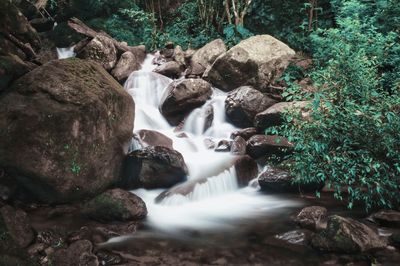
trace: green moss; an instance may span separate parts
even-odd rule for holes
[[[129,217],[129,213],[122,202],[116,199],[111,198],[108,194],[103,194],[96,197],[84,205],[83,210],[83,214],[88,217],[96,220],[103,221],[124,220]]]

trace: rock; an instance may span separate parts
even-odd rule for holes
[[[155,69],[153,71],[159,74],[166,76],[170,78],[179,78],[181,75],[182,70],[181,69],[180,65],[175,61],[170,61],[163,64],[162,64]]]
[[[60,249],[55,252],[51,258],[52,265],[63,266],[77,265],[94,266],[98,266],[99,264],[97,257],[92,253],[93,247],[91,242],[87,240],[81,240],[73,243],[67,248]]]
[[[312,232],[303,229],[301,230],[295,230],[280,234],[275,235],[275,238],[283,241],[293,245],[307,245],[310,241],[312,236]]]
[[[0,92],[8,87],[12,82],[35,68],[32,65],[28,64],[21,60],[18,56],[11,54],[7,56],[0,56]]]
[[[397,233],[393,233],[389,238],[389,243],[393,246],[399,249],[400,249],[400,234],[399,232]]]
[[[226,115],[235,126],[242,127],[244,128],[253,126],[253,122],[255,115],[263,111],[276,103],[276,102],[267,96],[252,87],[248,86],[243,86],[245,87],[240,87],[233,91],[229,93],[225,101],[225,107]]]
[[[234,139],[239,136],[243,138],[243,139],[247,141],[249,139],[253,136],[257,134],[257,132],[256,128],[252,127],[248,128],[247,128],[235,131],[231,134],[230,138],[233,139]]]
[[[0,131],[0,166],[15,177],[15,181],[41,200],[47,202],[69,202],[98,194],[120,179],[121,166],[132,135],[134,115],[134,104],[130,95],[100,66],[94,62],[73,58],[52,61],[33,70],[14,82],[9,92],[0,99],[0,128],[5,129]]]
[[[286,139],[286,138],[274,135],[255,135],[247,141],[247,153],[253,158],[257,159],[264,156],[269,157],[274,156],[278,157],[282,157],[286,155],[292,151],[294,145]]]
[[[4,227],[6,231],[4,233],[8,234],[15,242],[19,247],[24,248],[28,246],[33,242],[34,238],[34,233],[32,228],[29,222],[27,214],[21,210],[16,210],[10,206],[6,205],[0,209],[0,223],[3,223]],[[2,242],[4,237],[2,236]]]
[[[293,176],[287,171],[274,167],[268,167],[259,175],[258,180],[261,190],[270,193],[295,193],[300,191],[305,192],[314,192],[323,188],[323,184],[313,183],[304,184],[300,185],[293,183],[295,177]]]
[[[179,65],[180,67],[184,67],[186,65],[185,58],[185,53],[182,49],[182,47],[178,45],[174,49],[174,61],[176,61]]]
[[[52,30],[54,26],[54,21],[50,19],[41,17],[42,18],[35,18],[29,21],[30,25],[38,32],[44,32]]]
[[[350,253],[350,254],[369,251],[373,249],[377,249],[384,248],[386,245],[376,232],[364,224],[350,218],[345,218],[337,215],[333,215],[328,218],[327,228],[314,236],[311,241],[311,244],[315,249],[326,252],[331,252]]]
[[[182,155],[177,151],[164,147],[159,146],[151,147],[150,146],[141,150],[133,151],[128,155],[125,163],[125,167],[123,185],[125,188],[130,189],[141,187],[148,189],[163,188],[168,188],[186,180],[187,174],[187,168]]]
[[[139,197],[134,194],[124,190],[116,188],[117,189],[108,190],[83,205],[82,214],[85,216],[98,221],[103,222],[126,221],[137,220],[145,218],[147,214],[147,209],[145,204],[143,200]]]
[[[89,42],[77,55],[78,58],[86,59],[90,59],[102,65],[104,69],[109,70],[113,69],[117,62],[117,51],[113,43],[112,39],[109,38],[101,34],[99,34]]]
[[[325,207],[315,206],[312,206],[303,208],[296,217],[294,221],[301,227],[307,229],[313,230],[317,230],[322,228],[326,228],[327,210]]]
[[[132,72],[139,70],[141,66],[141,63],[139,59],[132,52],[128,51],[124,53],[123,53],[120,58],[114,69],[113,69],[111,73],[113,77],[114,77],[121,83],[125,82],[126,80]]]
[[[258,168],[257,164],[254,159],[253,160],[250,156],[244,155],[246,156],[241,156],[237,159],[235,161],[234,165],[238,182],[238,183],[240,187],[244,187],[248,185],[250,181],[256,178],[257,178],[258,172]]]
[[[190,63],[190,75],[198,76],[202,76],[208,66],[213,64],[214,62],[219,56],[227,51],[225,44],[222,39],[216,39],[198,50],[192,55]]]
[[[400,213],[399,211],[389,210],[382,210],[378,212],[373,214],[372,217],[374,221],[375,221],[381,226],[389,227],[400,228]]]
[[[225,91],[230,91],[241,86],[248,85],[256,86],[254,87],[262,92],[275,80],[280,77],[283,72],[289,64],[290,60],[296,53],[283,43],[269,35],[257,35],[242,41],[225,53],[219,56],[211,66],[207,68],[206,72],[204,73],[203,78],[207,80],[216,87]]]
[[[234,155],[245,155],[246,153],[246,140],[239,136],[237,136],[233,141],[231,145],[230,152]]]
[[[177,195],[186,196],[193,192],[196,187],[196,186],[201,185],[207,182],[209,178],[205,177],[202,177],[204,178],[193,179],[195,180],[189,180],[183,183],[177,185],[167,190],[162,192],[161,194],[156,197],[155,202],[159,203],[168,198],[174,195]]]
[[[145,130],[140,130],[135,134],[137,135],[139,140],[142,147],[153,146],[161,146],[166,147],[170,149],[173,149],[173,141],[168,137],[161,133],[157,131],[151,130],[147,130],[143,129]]]
[[[167,88],[162,98],[160,108],[161,113],[164,115],[171,124],[176,125],[191,111],[196,108],[201,106],[210,98],[212,93],[211,86],[209,83],[201,79],[183,79],[185,80],[176,81],[172,82]]]
[[[205,118],[204,129],[203,127],[203,132],[205,132],[212,126],[214,119],[214,109],[212,105],[213,104],[208,104],[204,113]]]
[[[204,140],[204,144],[207,149],[215,149],[216,145],[216,144],[212,139],[208,138],[207,138],[205,139]]]
[[[227,140],[222,140],[220,141],[219,141],[216,148],[215,149],[216,152],[229,152],[231,147],[231,142]]]
[[[10,34],[17,38],[20,41],[25,44],[27,43],[31,45],[35,49],[40,49],[40,39],[38,34],[35,29],[31,26],[26,18],[16,6],[10,1],[0,1],[0,32]]]
[[[284,121],[284,117],[285,112],[292,111],[296,112],[301,111],[303,117],[309,116],[309,112],[305,108],[311,103],[308,101],[296,101],[294,102],[285,102],[277,103],[267,109],[256,115],[254,121],[254,125],[257,129],[261,131],[267,128],[281,125]]]

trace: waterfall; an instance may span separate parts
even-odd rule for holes
[[[72,47],[60,48],[56,48],[58,57],[58,59],[64,59],[68,58],[73,57],[76,55],[74,51],[75,46],[70,46]]]
[[[207,148],[204,143],[205,139],[210,139],[217,143],[220,139],[229,139],[230,134],[237,129],[228,122],[225,113],[225,103],[226,93],[213,87],[212,97],[203,106],[192,111],[186,119],[182,130],[188,138],[180,138],[176,136],[175,128],[171,126],[159,111],[160,102],[167,87],[173,80],[151,71],[156,67],[152,63],[153,55],[148,55],[143,64],[141,70],[132,73],[124,85],[125,90],[132,96],[135,102],[135,113],[134,130],[148,129],[158,131],[172,139],[174,149],[180,152],[183,156],[189,171],[188,181],[192,188],[191,192],[185,195],[179,194],[168,195],[156,204],[155,198],[164,190],[150,190],[140,189],[133,191],[145,201],[148,209],[147,223],[151,227],[165,231],[175,231],[184,228],[200,229],[221,228],[229,227],[228,221],[245,218],[256,217],[267,210],[271,211],[279,207],[293,205],[294,202],[260,194],[255,185],[239,189],[235,169],[233,165],[237,157],[229,153],[215,152]],[[204,126],[208,120],[208,128]]]

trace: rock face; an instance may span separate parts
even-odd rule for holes
[[[117,61],[117,51],[111,39],[103,35],[99,34],[88,43],[76,56],[83,59],[90,59],[95,61],[102,65],[106,70],[111,70],[116,65]]]
[[[377,233],[367,226],[359,222],[352,219],[335,215],[329,217],[328,220],[327,228],[314,236],[312,239],[311,243],[313,247],[321,251],[330,252],[355,253],[368,251],[374,249],[384,248],[386,246],[384,242]]]
[[[400,228],[400,212],[392,210],[382,210],[372,215],[373,220],[377,222],[378,224],[382,226],[389,227]]]
[[[226,115],[231,121],[235,126],[242,127],[244,128],[253,126],[253,122],[255,115],[263,111],[276,103],[276,101],[263,94],[252,87],[248,86],[243,86],[245,87],[240,87],[233,91],[229,93],[226,99],[225,104]]]
[[[147,213],[147,209],[145,204],[142,199],[134,194],[124,190],[116,188],[116,189],[109,190],[97,196],[88,202],[83,206],[82,214],[92,219],[102,222],[124,221],[128,221],[142,219],[146,217]]]
[[[175,81],[170,84],[166,90],[162,98],[161,102],[160,111],[167,119],[171,124],[176,125],[191,111],[196,108],[201,106],[210,98],[212,93],[211,86],[209,83],[201,79],[186,79],[179,81]]]
[[[114,69],[112,70],[111,74],[121,83],[123,83],[129,76],[133,71],[137,71],[140,67],[141,66],[141,62],[132,52],[128,51],[124,53],[123,53],[120,58]]]
[[[230,152],[235,155],[245,155],[246,153],[246,142],[242,137],[238,136],[237,136],[233,141],[231,145]]]
[[[257,177],[258,173],[258,167],[256,162],[251,157],[246,155],[247,156],[241,156],[235,161],[234,165],[237,177],[238,182],[240,187],[244,187],[247,186],[250,181]]]
[[[269,157],[274,156],[281,157],[289,153],[293,148],[293,144],[286,139],[286,138],[274,135],[255,135],[247,141],[247,153],[252,157],[256,159],[265,156]]]
[[[65,60],[56,60],[39,67],[15,81],[9,92],[0,99],[0,128],[5,129],[0,131],[0,165],[13,175],[18,183],[26,188],[44,202],[67,202],[91,196],[102,191],[111,184],[118,181],[124,155],[132,135],[134,112],[134,104],[131,97],[123,89],[102,67],[95,63],[74,58]]]
[[[161,188],[168,188],[186,180],[187,172],[187,168],[182,155],[177,151],[164,147],[159,146],[151,147],[150,146],[141,150],[137,150],[130,153],[127,158],[125,164],[123,186],[129,189],[141,187],[148,189]]]
[[[303,208],[295,218],[295,222],[301,227],[306,229],[315,230],[323,228],[326,226],[327,214],[327,210],[325,207],[315,206],[311,206],[309,207]]]
[[[80,240],[73,243],[67,248],[57,250],[52,256],[51,260],[54,265],[66,266],[73,265],[98,266],[99,264],[97,257],[92,253],[93,247],[90,241],[86,240]]]
[[[241,42],[217,58],[213,64],[204,73],[203,78],[209,81],[216,87],[223,90],[228,91],[232,90],[240,86],[249,85],[255,86],[258,90],[263,91],[277,78],[278,78],[289,64],[289,60],[295,55],[295,52],[283,43],[269,35],[258,35],[245,40]]]
[[[0,56],[0,91],[1,91],[7,88],[11,83],[13,81],[30,71],[34,68],[33,66],[28,64],[20,59],[18,56],[11,54],[12,55],[4,56]]]
[[[272,106],[264,111],[256,115],[254,121],[254,126],[259,130],[263,130],[270,127],[281,125],[283,122],[283,116],[285,112],[290,111],[300,111],[305,110],[306,106],[311,102],[305,101],[298,101],[296,102],[285,102],[277,103]],[[306,116],[308,112],[302,112],[302,115]]]
[[[294,177],[288,172],[284,170],[278,168],[272,167],[268,167],[259,175],[258,180],[261,190],[265,191],[269,193],[295,193],[300,191],[305,192],[314,192],[323,188],[323,184],[309,183],[304,185],[293,184]]]
[[[159,74],[166,76],[170,78],[176,78],[180,77],[182,71],[181,70],[181,66],[175,61],[169,61],[159,66],[155,69],[153,71]]]
[[[212,64],[220,55],[226,52],[226,47],[224,42],[220,39],[216,39],[198,50],[194,53],[191,59],[190,64],[190,75],[198,76],[202,76],[208,66]]]

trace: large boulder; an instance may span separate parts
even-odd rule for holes
[[[202,76],[208,66],[213,64],[213,63],[219,56],[227,51],[225,44],[222,39],[217,39],[207,44],[195,52],[191,58],[190,63],[190,75],[198,76]]]
[[[112,70],[111,74],[121,83],[125,82],[126,80],[132,72],[139,70],[141,66],[141,62],[139,58],[138,59],[136,55],[129,51],[123,53],[120,58],[114,69]]]
[[[370,251],[370,250],[384,248],[386,245],[376,232],[364,224],[350,218],[346,218],[336,215],[328,217],[327,228],[314,236],[311,241],[312,246],[320,251],[329,252],[337,252],[354,254],[355,253]]]
[[[250,181],[256,178],[257,178],[258,172],[258,168],[257,164],[254,159],[253,160],[250,156],[244,155],[246,156],[240,156],[235,160],[234,165],[235,170],[238,183],[240,187],[244,187],[248,185]]]
[[[18,183],[25,187],[40,199],[49,202],[68,202],[97,194],[113,183],[118,181],[125,151],[128,147],[132,135],[134,114],[134,103],[130,96],[102,67],[94,62],[74,59],[55,60],[37,68],[15,81],[9,92],[0,98],[0,165],[13,175]]]
[[[162,98],[160,108],[161,112],[171,124],[177,125],[189,112],[196,108],[201,106],[211,97],[212,93],[211,85],[207,82],[201,79],[183,79],[185,80],[176,81],[172,82],[167,88]]]
[[[30,44],[34,49],[38,49],[40,46],[40,39],[38,34],[35,29],[31,26],[26,18],[18,8],[10,1],[0,1],[0,32],[7,35],[9,34],[13,36],[17,39],[24,44]]]
[[[314,192],[319,190],[323,188],[323,183],[316,183],[312,182],[307,184],[294,184],[295,177],[285,170],[275,167],[270,166],[265,169],[258,177],[258,182],[260,186],[261,190],[270,193],[287,193],[308,192]]]
[[[109,190],[97,196],[88,202],[84,204],[82,211],[83,215],[95,220],[102,222],[127,221],[142,219],[146,217],[147,213],[147,209],[145,204],[143,200],[139,197],[134,194],[124,190],[116,188],[116,189]]]
[[[312,230],[317,230],[326,227],[327,214],[327,210],[325,207],[317,206],[310,206],[302,209],[298,214],[294,220],[300,227]]]
[[[12,54],[11,54],[7,56],[1,56],[0,54],[0,91],[1,91],[5,89],[15,80],[30,71],[34,68],[34,66],[23,61],[17,56]]]
[[[247,142],[247,154],[256,159],[263,157],[273,157],[273,156],[281,158],[290,153],[293,149],[294,145],[290,142],[286,138],[274,135],[253,135]]]
[[[285,102],[277,103],[265,110],[255,116],[254,122],[254,126],[259,130],[264,130],[269,127],[278,126],[282,124],[284,120],[284,116],[286,112],[291,111],[296,112],[300,111],[303,118],[309,117],[309,113],[305,108],[311,103],[308,101],[296,101],[292,102]]]
[[[130,153],[128,155],[125,162],[124,173],[124,179],[122,184],[125,188],[130,189],[141,187],[148,189],[163,188],[168,188],[186,180],[188,170],[183,157],[180,153],[167,147],[157,146],[149,146],[141,150],[137,150]]]
[[[280,77],[283,72],[289,64],[291,59],[296,53],[283,43],[269,35],[258,35],[242,41],[225,53],[219,56],[211,66],[204,73],[203,78],[209,81],[216,87],[225,91],[230,91],[240,86],[249,85],[255,86],[258,90],[263,91],[277,78]]]
[[[117,51],[114,45],[113,40],[108,37],[101,34],[99,34],[94,38],[82,49],[81,49],[77,55],[78,58],[86,59],[90,59],[97,62],[102,65],[104,69],[109,70],[113,69],[117,62]]]
[[[153,70],[155,72],[162,75],[166,76],[170,78],[179,78],[181,75],[181,71],[182,73],[181,67],[179,63],[175,61],[170,61],[163,64],[162,64]]]
[[[235,126],[244,128],[253,126],[253,122],[255,115],[263,111],[276,103],[276,101],[270,98],[252,87],[248,86],[243,86],[245,87],[240,87],[233,91],[229,93],[225,101],[225,110],[227,116]]]

